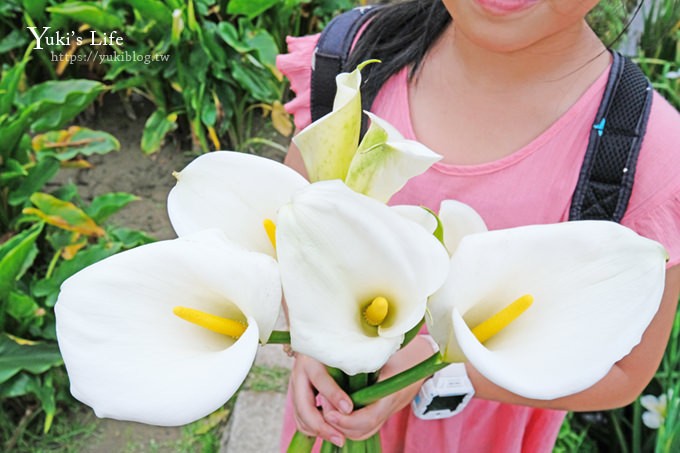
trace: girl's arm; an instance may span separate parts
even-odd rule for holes
[[[303,176],[308,179],[308,177],[301,154],[295,145],[291,141],[288,151],[284,160],[284,164],[290,167],[295,170]]]

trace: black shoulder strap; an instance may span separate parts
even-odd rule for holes
[[[311,113],[313,122],[332,111],[336,88],[335,77],[342,71],[357,33],[365,23],[379,7],[366,6],[353,9],[337,16],[326,26],[321,34],[313,56],[311,80]]]
[[[617,52],[613,52],[613,62],[605,91],[591,131],[589,142],[577,185],[573,195],[569,220],[609,220],[620,222],[625,212],[632,190],[637,160],[644,135],[651,105],[653,92],[650,82],[635,64]]]

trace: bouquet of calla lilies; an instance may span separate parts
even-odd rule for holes
[[[98,416],[167,426],[187,424],[218,409],[235,393],[247,375],[260,343],[290,343],[292,349],[323,362],[340,383],[352,383],[348,389],[357,407],[369,404],[454,362],[468,362],[493,383],[526,398],[552,399],[578,392],[594,384],[638,343],[659,307],[664,284],[666,252],[661,245],[613,222],[586,221],[489,231],[473,208],[452,200],[443,201],[438,214],[417,206],[386,206],[390,197],[441,157],[415,141],[406,140],[387,122],[369,113],[371,124],[361,141],[360,69],[337,76],[338,88],[332,112],[304,129],[294,140],[302,154],[311,183],[286,166],[264,158],[222,150],[202,155],[176,175],[177,183],[168,196],[168,213],[178,238],[147,245],[112,256],[77,273],[63,284],[56,308],[58,339],[75,397],[93,408]],[[376,384],[372,379],[389,358],[417,334],[424,320],[441,351],[406,372]],[[290,333],[272,331],[285,297]],[[296,434],[289,451],[309,451],[314,440]],[[378,436],[353,445],[354,451],[380,451]]]

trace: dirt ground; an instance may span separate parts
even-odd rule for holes
[[[83,170],[63,170],[55,181],[58,185],[70,181],[76,184],[83,199],[88,200],[95,196],[110,192],[127,192],[137,195],[141,199],[132,203],[111,218],[112,223],[142,230],[159,239],[167,239],[175,236],[167,217],[165,205],[167,196],[175,181],[171,172],[180,170],[194,157],[189,153],[183,152],[177,142],[170,139],[159,152],[146,157],[141,151],[140,144],[145,120],[152,111],[152,107],[147,103],[139,99],[130,101],[129,107],[125,108],[116,96],[108,96],[104,106],[98,108],[86,118],[85,125],[93,129],[103,130],[112,134],[121,142],[120,151],[101,156],[93,156],[88,159],[94,168]]]

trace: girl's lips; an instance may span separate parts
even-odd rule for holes
[[[475,0],[476,3],[489,13],[496,15],[505,15],[517,12],[531,7],[541,0]]]

